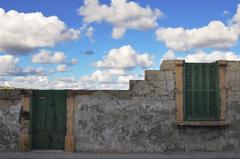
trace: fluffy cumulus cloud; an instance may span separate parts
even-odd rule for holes
[[[83,88],[86,89],[115,89],[125,90],[129,88],[129,80],[136,80],[143,79],[143,77],[141,74],[127,73],[126,72],[122,70],[122,72],[118,70],[97,70],[92,73],[93,74],[83,76],[80,80]]]
[[[28,76],[22,77],[24,76],[18,76],[20,77],[15,77],[8,79],[7,79],[4,81],[0,81],[0,85],[6,87],[20,88],[31,89],[47,89],[49,85],[49,81],[47,76]],[[36,84],[37,82],[37,86]]]
[[[6,75],[18,72],[20,71],[20,67],[17,65],[19,61],[19,59],[14,57],[15,56],[9,55],[3,55],[1,56],[0,57],[0,75]]]
[[[17,53],[29,51],[36,48],[45,47],[52,47],[57,43],[63,41],[77,39],[80,33],[79,30],[75,30],[71,28],[67,28],[66,24],[55,16],[51,16],[47,17],[40,12],[26,13],[21,13],[17,11],[13,10],[6,12],[1,8],[0,9],[0,50],[9,53]]]
[[[123,70],[121,69],[111,69],[107,70],[97,70],[92,73],[93,74],[83,76],[81,79],[83,81],[90,81],[94,82],[92,81],[103,82],[111,82],[116,79],[113,78],[116,76],[126,75],[125,74],[127,73]]]
[[[230,22],[230,25],[235,29],[238,34],[240,34],[240,4],[238,4],[237,11],[236,13],[233,17]]]
[[[103,59],[94,63],[94,66],[98,68],[117,69],[132,69],[138,67],[138,66],[142,68],[143,69],[151,67],[154,63],[153,56],[148,53],[139,53],[135,50],[129,45],[125,45],[119,48],[111,49]]]
[[[92,39],[94,31],[94,28],[90,26],[90,27],[87,28],[86,32],[86,36],[91,39]]]
[[[233,52],[230,52],[214,51],[210,53],[207,53],[200,51],[193,54],[190,54],[185,57],[186,62],[213,62],[217,60],[227,60],[231,61],[240,60],[240,56]]]
[[[39,53],[35,54],[32,58],[32,62],[35,63],[46,64],[57,63],[61,63],[65,61],[66,57],[66,55],[62,52],[55,52],[53,53],[47,50],[41,50]]]
[[[143,76],[141,74],[137,74],[132,71],[136,68],[139,67],[143,69],[153,66],[154,60],[153,61],[153,56],[148,53],[139,53],[135,50],[129,45],[124,45],[123,47],[111,49],[102,60],[95,62],[94,65],[97,69],[92,73],[88,75],[86,75],[80,78],[81,82],[86,84],[85,87],[89,89],[95,88],[96,89],[128,89],[129,85],[129,80],[138,79],[143,79]],[[85,83],[90,83],[88,82],[94,83],[93,87],[92,87]]]
[[[65,72],[69,70],[68,66],[64,64],[60,64],[62,65],[58,65],[56,68],[56,71],[59,72]]]
[[[50,73],[45,72],[43,68],[41,67],[37,68],[29,67],[31,66],[25,68],[21,68],[21,72],[20,70],[19,72],[14,74],[16,76],[20,76],[35,75],[46,75]]]
[[[73,77],[59,78],[52,78],[49,81],[49,75],[57,72],[61,72],[70,71],[69,66],[77,63],[77,59],[73,59],[67,62],[66,62],[65,58],[58,58],[63,56],[55,55],[55,53],[51,53],[45,54],[46,52],[40,54],[40,58],[36,53],[37,59],[36,63],[59,63],[55,69],[49,70],[46,74],[46,70],[42,68],[31,68],[33,67],[22,68],[18,66],[19,59],[11,55],[4,55],[0,58],[0,62],[5,62],[4,65],[0,66],[1,74],[0,86],[9,87],[21,88],[42,89],[119,89],[123,90],[129,88],[129,80],[138,79],[143,79],[143,75],[135,73],[133,70],[138,67],[144,69],[153,66],[153,58],[150,54],[146,53],[139,53],[135,50],[129,45],[124,45],[122,47],[110,50],[102,60],[94,63],[96,70],[90,74],[85,75],[78,79]]]
[[[31,67],[21,68],[18,64],[20,60],[20,59],[13,57],[15,56],[9,55],[1,55],[0,58],[0,76],[18,76],[35,75],[40,75],[45,74],[43,68],[33,68]]]
[[[190,29],[185,29],[181,27],[177,28],[161,28],[157,29],[156,34],[157,40],[164,42],[166,46],[167,47],[173,50],[178,51],[185,51],[189,50],[193,48],[228,48],[234,45],[237,41],[239,36],[236,32],[236,30],[231,27],[227,26],[223,23],[220,21],[211,21],[208,25],[203,27]]]
[[[226,25],[223,22],[219,21],[212,21],[206,26],[205,26],[198,28],[189,29],[185,29],[181,27],[175,28],[167,27],[169,28],[158,28],[156,32],[156,39],[162,42],[166,45],[167,49],[168,48],[175,51],[185,51],[190,50],[194,48],[212,48],[219,49],[232,47],[235,43],[236,44],[239,38],[240,32],[240,5],[238,5],[237,13],[235,14],[231,20],[230,24]]]
[[[229,51],[225,52],[221,51],[214,51],[210,53],[207,53],[202,51],[198,51],[192,54],[188,54],[187,56],[183,57],[176,57],[176,55],[170,50],[164,54],[162,61],[163,60],[180,59],[185,60],[187,62],[197,62],[195,63],[202,62],[207,62],[205,63],[213,62],[217,60],[226,60],[233,61],[240,60],[240,56],[237,54],[233,52]]]
[[[77,64],[78,62],[79,61],[75,58],[70,59],[72,60],[67,60],[67,56],[62,52],[58,51],[54,52],[52,52],[48,50],[40,50],[40,52],[32,56],[32,63],[43,64],[61,64],[56,67],[55,71],[51,71],[53,72],[57,71],[58,72],[64,72],[69,71],[69,67]]]
[[[129,80],[132,80],[143,79],[143,77],[141,74],[129,73],[122,69],[108,69],[104,70],[97,70],[95,71],[91,74],[90,75],[86,75],[80,78],[81,83],[84,84],[84,88],[91,89],[128,89],[129,87]],[[93,84],[90,84],[91,83]]]
[[[79,10],[79,15],[83,16],[84,18],[84,22],[88,24],[94,22],[104,22],[109,23],[113,25],[113,28],[112,37],[116,39],[122,38],[128,28],[129,29],[144,30],[153,28],[157,26],[157,19],[164,14],[158,9],[152,9],[148,6],[144,7],[142,7],[138,4],[136,2],[124,0],[111,0],[111,1],[110,5],[102,4],[100,4],[98,0],[85,0],[83,5]]]
[[[74,65],[78,63],[78,59],[74,58],[72,58],[70,62],[68,64],[69,66]]]
[[[125,75],[119,76],[117,80],[113,81],[107,81],[103,82],[80,79],[77,79],[73,77],[65,77],[49,80],[48,76],[42,76],[30,75],[24,77],[20,76],[16,76],[12,78],[6,78],[0,77],[0,87],[8,87],[34,89],[83,89],[87,89],[91,90],[96,89],[111,89],[124,90],[128,89],[129,85],[128,79],[135,79],[142,78],[141,76],[137,75]],[[38,83],[37,85],[35,84]]]
[[[166,60],[172,60],[176,58],[174,52],[172,50],[168,50],[163,56],[163,59]]]

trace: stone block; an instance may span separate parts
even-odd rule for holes
[[[235,71],[240,70],[240,62],[238,61],[228,61],[227,64],[227,70],[234,70]]]
[[[129,91],[123,91],[125,92],[121,92],[117,97],[120,99],[130,99],[131,97],[131,92]]]
[[[20,135],[19,143],[20,142],[19,144],[20,148],[19,147],[21,153],[22,152],[27,152],[31,150],[30,135],[22,134],[24,135]]]
[[[232,90],[236,90],[234,91],[239,90],[240,90],[240,82],[238,81],[231,81],[231,82],[230,85],[231,83],[230,89]]]
[[[72,134],[71,136],[67,135],[66,137],[65,135],[65,149],[64,147],[65,152],[74,152],[75,151],[74,142],[74,137]]]
[[[228,93],[227,97],[228,95],[227,99],[228,103],[232,101],[240,101],[240,91],[228,91]]]
[[[157,70],[146,70],[145,73],[145,80],[150,80],[154,81],[163,80],[165,79],[165,75],[163,71]]]
[[[6,94],[7,92],[7,97],[8,99],[17,100],[21,99],[21,91],[19,90],[7,90]]]
[[[14,105],[16,105],[20,103],[18,100],[11,100],[5,99],[1,99],[0,102],[0,109],[4,109],[10,107]]]
[[[150,90],[149,81],[139,80],[130,80],[130,89],[133,96],[138,95],[143,95],[150,92]]]
[[[175,81],[173,80],[169,80],[165,82],[167,82],[167,90],[170,91],[175,89]]]
[[[147,94],[148,97],[163,97],[164,96],[166,100],[166,96],[167,98],[170,93],[169,91],[165,90],[152,90],[151,93]]]
[[[5,99],[7,97],[6,94],[6,90],[0,90],[0,99]]]
[[[230,84],[230,82],[235,80],[236,79],[235,75],[236,77],[236,71],[232,71],[230,70],[226,72],[226,78],[227,86],[229,82]]]
[[[235,80],[240,81],[240,68],[239,71],[235,71]]]
[[[24,96],[22,96],[22,100],[23,110],[27,112],[30,112],[30,97]]]
[[[175,75],[174,71],[164,71],[165,77],[166,82],[167,81],[171,80],[175,80]]]
[[[149,82],[150,86],[150,90],[159,90],[163,91],[167,90],[167,86],[166,81],[151,81]]]
[[[162,62],[160,68],[160,70],[170,70],[174,71],[175,69],[175,61],[177,60],[165,60],[163,61]]]

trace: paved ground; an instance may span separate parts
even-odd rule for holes
[[[159,159],[210,159],[224,159],[222,158],[231,159],[240,159],[240,152],[230,153],[178,153],[172,153],[152,154],[101,154],[95,153],[97,154],[83,153],[69,153],[50,151],[52,152],[46,151],[33,151],[35,152],[21,153],[5,153],[7,152],[0,153],[0,159],[33,159],[31,158],[38,159]]]

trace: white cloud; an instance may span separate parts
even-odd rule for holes
[[[156,36],[157,40],[163,42],[166,46],[168,48],[175,51],[185,51],[190,50],[194,48],[196,49],[203,48],[212,48],[216,49],[229,48],[236,44],[239,39],[240,31],[240,5],[238,5],[237,12],[230,21],[231,22],[227,25],[220,21],[211,21],[207,26],[199,27],[200,28],[185,29],[181,27],[174,28],[170,27],[166,28],[158,28],[156,32]]]
[[[64,67],[67,68],[67,66],[72,66],[78,63],[78,59],[74,58],[70,59],[72,60],[67,60],[67,56],[62,52],[58,51],[54,52],[52,52],[48,50],[40,50],[40,52],[32,56],[32,63],[45,64],[61,64],[63,65],[59,65],[57,69],[60,70],[64,70]]]
[[[39,53],[35,54],[32,58],[32,62],[35,63],[45,64],[60,63],[64,62],[66,58],[66,55],[62,52],[55,52],[53,53],[47,50],[41,50]]]
[[[180,27],[178,28],[159,28],[156,32],[157,40],[164,42],[167,48],[177,51],[185,51],[189,50],[193,48],[228,48],[234,45],[237,41],[239,36],[233,28],[225,25],[225,24],[220,21],[211,21],[208,25],[203,27],[190,29],[185,29]]]
[[[82,81],[103,82],[111,82],[113,81],[115,76],[121,75],[125,75],[127,73],[124,70],[120,69],[111,69],[107,70],[97,70],[92,73],[93,74],[83,76],[81,79]]]
[[[20,71],[18,75],[20,76],[33,75],[43,75],[48,73],[45,73],[43,68],[42,67],[36,68],[31,67],[27,67],[27,68],[22,69],[21,73]]]
[[[43,68],[31,68],[33,67],[19,68],[18,63],[19,59],[15,58],[11,55],[3,55],[7,57],[0,58],[0,62],[5,62],[4,65],[0,66],[0,70],[5,70],[4,74],[1,74],[0,75],[0,86],[5,86],[18,88],[41,89],[116,89],[125,90],[129,88],[129,79],[143,79],[143,76],[135,73],[130,72],[124,68],[114,68],[102,69],[98,70],[98,69],[91,74],[83,76],[79,79],[74,79],[76,78],[70,77],[58,78],[50,80],[49,79],[48,75],[53,73],[60,72],[64,72],[69,70],[68,65],[66,64],[59,64],[55,70],[48,70],[48,73],[44,73]],[[143,56],[139,56],[140,61],[145,67],[145,61],[144,61],[145,57],[144,53]],[[76,63],[76,59],[72,59],[71,63]],[[1,77],[4,75],[5,78]],[[8,72],[5,71],[8,70]]]
[[[94,31],[94,28],[92,27],[88,27],[86,31],[86,36],[91,39],[92,39]]]
[[[163,59],[166,60],[171,60],[176,58],[174,52],[172,50],[168,50],[163,56]]]
[[[74,65],[78,63],[78,59],[74,58],[72,58],[70,62],[70,65]]]
[[[154,60],[153,55],[151,55],[147,53],[142,53],[144,54],[138,54],[136,58],[136,64],[142,68],[143,69],[145,69],[153,66],[154,62]]]
[[[19,59],[14,57],[15,56],[9,55],[1,55],[0,58],[0,75],[6,75],[18,72],[21,70],[19,66],[17,65],[19,61]]]
[[[62,64],[60,65],[58,65],[56,69],[56,71],[61,72],[65,72],[69,70],[70,69],[66,66],[68,65]]]
[[[2,82],[7,80],[5,78],[0,76],[0,81]]]
[[[0,86],[4,86],[17,88],[34,89],[75,89],[73,90],[79,89],[83,89],[96,90],[94,89],[107,90],[111,89],[118,90],[125,90],[129,88],[129,79],[140,79],[144,78],[140,75],[134,74],[130,74],[128,75],[120,75],[119,77],[112,81],[102,81],[100,80],[96,81],[80,79],[76,79],[73,77],[66,77],[58,78],[50,80],[47,76],[36,76],[32,75],[30,76],[18,77],[8,78],[8,79],[0,77]]]
[[[117,69],[109,69],[105,70],[97,70],[92,73],[93,74],[87,75],[86,75],[80,78],[81,83],[84,84],[84,88],[87,89],[119,89],[121,90],[130,88],[129,87],[129,80],[136,80],[143,79],[143,76],[138,74],[130,73],[126,72],[125,70]]]
[[[97,61],[98,62],[94,63],[94,66],[98,68],[117,69],[132,69],[137,67],[138,66],[144,69],[153,66],[154,62],[153,60],[153,56],[147,53],[145,53],[141,54],[136,51],[129,45],[125,45],[119,48],[113,49],[112,48],[106,56],[104,56],[103,60]]]
[[[119,39],[123,37],[126,31],[126,29],[124,28],[115,28],[117,27],[113,28],[112,33],[112,38],[117,39]]]
[[[232,21],[234,23],[239,23],[240,21],[240,4],[238,4],[237,9],[237,11],[235,15],[233,16]]]
[[[217,60],[227,60],[231,61],[240,60],[240,56],[238,55],[233,52],[227,51],[229,52],[214,51],[210,53],[204,53],[206,52],[199,51],[194,54],[190,54],[185,57],[185,61],[188,62],[213,62]]]
[[[218,60],[222,60],[235,61],[240,60],[240,56],[237,54],[233,52],[229,51],[225,52],[221,51],[212,51],[211,53],[207,53],[202,51],[198,51],[192,54],[188,54],[187,56],[183,57],[176,57],[174,53],[170,50],[164,55],[162,60],[180,59],[185,60],[187,62],[195,62],[197,63],[204,62],[208,63],[213,62]]]
[[[29,67],[23,68],[18,65],[20,59],[13,57],[15,56],[9,55],[1,55],[0,58],[0,76],[18,76],[35,75],[41,75],[45,74],[43,68],[35,68]]]
[[[125,74],[127,75],[122,75],[118,76],[116,81],[119,82],[124,82],[128,84],[129,84],[129,80],[143,80],[143,75],[135,74]]]
[[[4,51],[10,53],[16,53],[28,51],[36,48],[45,47],[52,47],[57,43],[63,41],[77,39],[80,33],[79,30],[76,30],[66,27],[66,24],[55,16],[51,16],[47,17],[40,12],[26,13],[21,13],[14,10],[9,10],[11,11],[5,12],[1,7],[0,9],[0,51]]]
[[[2,86],[5,86],[17,88],[35,89],[47,89],[49,85],[48,86],[49,81],[47,77],[48,76],[27,76],[21,77],[22,76],[18,77],[14,77],[9,79],[2,82],[0,82],[1,87]]]
[[[84,22],[86,23],[99,22],[104,22],[112,24],[114,28],[113,27],[112,37],[117,39],[122,37],[124,34],[126,29],[133,29],[140,30],[151,29],[157,26],[157,19],[164,14],[158,9],[152,9],[148,6],[144,7],[142,7],[138,4],[136,2],[124,0],[111,0],[111,4],[109,5],[103,4],[99,4],[99,0],[85,0],[84,5],[80,7],[79,11],[79,15],[83,16],[84,18]]]
[[[235,29],[238,34],[240,34],[240,4],[238,4],[237,11],[236,13],[232,18],[230,22],[230,25]]]
[[[108,52],[106,56],[103,57],[103,60],[95,62],[94,66],[99,69],[95,70],[92,74],[86,75],[80,78],[80,81],[85,84],[84,88],[91,89],[128,89],[129,85],[129,80],[143,79],[143,76],[132,72],[134,68],[139,67],[144,68],[142,69],[147,68],[153,66],[153,58],[150,54],[146,53],[141,54],[136,52],[130,45],[125,45],[119,48],[113,49],[112,49]],[[88,84],[91,83],[91,85]]]

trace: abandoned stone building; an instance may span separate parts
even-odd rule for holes
[[[240,151],[240,61],[217,61],[213,63],[187,63],[181,60],[171,60],[167,61],[163,61],[159,70],[145,70],[145,80],[134,80],[130,81],[129,90],[21,90],[17,89],[5,90],[0,90],[0,151],[29,151],[33,149],[62,149],[69,152],[122,152],[126,153],[131,152],[164,152],[175,151],[179,152],[202,151]]]

